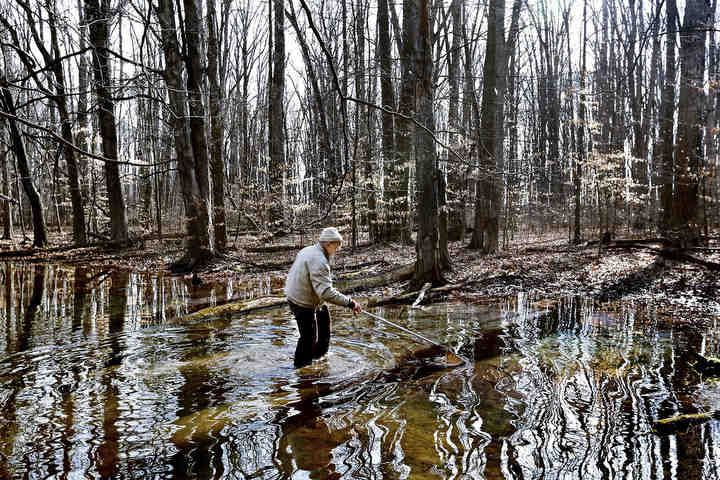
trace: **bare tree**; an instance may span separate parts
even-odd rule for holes
[[[412,0],[415,4],[412,10],[417,16],[404,20],[404,25],[413,22],[417,27],[417,34],[408,38],[412,43],[403,47],[412,60],[410,66],[412,74],[416,76],[415,83],[415,100],[417,107],[416,119],[427,129],[416,129],[415,141],[416,145],[415,177],[418,188],[418,228],[416,242],[416,259],[415,272],[412,283],[417,287],[429,282],[434,284],[445,283],[442,273],[443,268],[440,247],[439,191],[442,172],[437,167],[437,155],[435,149],[435,143],[432,133],[435,129],[433,104],[434,90],[432,78],[433,66],[431,38],[433,29],[429,0]]]
[[[489,253],[497,250],[499,241],[499,215],[501,211],[497,174],[498,169],[503,170],[504,106],[508,52],[513,50],[519,15],[520,2],[516,0],[513,8],[512,25],[508,41],[505,40],[505,0],[491,0],[488,12],[488,31],[483,79],[482,114],[481,124],[478,133],[479,162],[481,170],[480,177],[477,183],[474,230],[469,247]]]
[[[107,160],[104,165],[106,185],[109,199],[111,230],[111,240],[118,244],[127,244],[129,239],[127,220],[119,166],[116,161],[118,157],[118,146],[117,129],[115,117],[115,105],[110,88],[112,76],[110,65],[110,55],[108,50],[110,25],[113,15],[110,5],[110,0],[85,0],[85,9],[86,21],[89,27],[90,44],[93,49],[93,63],[94,89],[98,104],[97,111],[103,155]]]
[[[34,79],[39,90],[52,99],[57,108],[61,126],[61,135],[65,143],[61,147],[66,162],[73,217],[73,237],[75,245],[84,245],[87,241],[85,230],[85,222],[84,207],[80,187],[77,162],[75,152],[72,147],[73,143],[72,125],[69,102],[66,92],[67,88],[58,39],[57,15],[55,2],[48,2],[48,24],[50,31],[50,46],[46,45],[37,28],[34,17],[35,13],[27,2],[23,0],[15,0],[22,10],[26,14],[27,24],[36,48],[41,54],[44,61],[44,68],[51,71],[54,76],[54,81],[47,86],[38,73],[35,61],[27,53],[18,56]],[[14,40],[14,45],[20,45],[20,39],[16,30],[4,16],[0,20]]]
[[[675,193],[673,198],[672,219],[672,234],[682,246],[695,246],[699,239],[698,204],[701,148],[702,107],[704,103],[704,93],[702,87],[704,83],[706,33],[710,19],[710,0],[687,0],[685,8],[685,15],[680,33],[681,45],[680,53],[681,67],[680,88],[678,108],[677,148],[675,158]]]
[[[221,48],[223,45],[221,36],[218,34],[219,26],[215,5],[215,0],[207,0],[207,24],[208,38],[207,59],[207,74],[209,82],[210,147],[210,165],[212,173],[212,196],[215,249],[220,250],[225,249],[227,244],[226,212],[225,205],[225,178],[226,169],[224,153],[224,110],[222,106],[224,93],[222,82],[225,73],[220,61]],[[221,17],[223,28],[227,29],[227,20],[230,0],[223,0]]]
[[[667,33],[666,37],[665,74],[661,108],[662,115],[659,131],[659,146],[655,150],[660,158],[655,163],[661,170],[660,178],[661,190],[661,203],[663,212],[659,227],[661,231],[666,231],[671,228],[673,178],[674,160],[673,156],[674,134],[675,89],[675,77],[676,73],[675,60],[675,54],[678,18],[677,6],[675,0],[666,0],[666,23]]]
[[[274,10],[274,21],[272,25],[274,44],[272,55],[272,68],[270,72],[269,107],[268,119],[269,133],[269,186],[271,194],[270,202],[273,206],[270,211],[272,225],[282,224],[282,209],[281,205],[283,192],[283,173],[286,169],[285,156],[285,120],[284,103],[285,81],[285,46],[284,23],[285,13],[284,0],[272,0],[272,6]]]
[[[23,187],[31,205],[34,239],[32,244],[36,247],[45,247],[48,243],[47,231],[44,218],[44,211],[42,202],[33,180],[23,137],[15,119],[5,117],[10,133],[13,152],[15,155]],[[4,71],[0,71],[0,107],[12,117],[17,117],[15,105]]]

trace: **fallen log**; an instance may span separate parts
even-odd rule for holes
[[[264,309],[286,306],[286,298],[278,290],[272,292],[278,294],[247,301],[231,302],[202,309],[177,319],[181,323],[199,321],[206,319],[242,314]],[[340,279],[334,282],[335,287],[344,292],[351,292],[355,289],[363,289],[376,287],[410,278],[414,270],[414,263],[396,269],[373,276],[344,280]]]
[[[303,245],[279,244],[277,245],[271,245],[252,247],[246,247],[245,250],[250,253],[274,253],[290,251],[295,250],[299,250],[309,245]],[[372,245],[369,243],[365,243],[363,244],[359,244],[358,247],[366,247]]]
[[[367,303],[367,307],[371,307],[392,304],[412,303],[419,296],[421,291],[413,291],[407,293],[391,296],[387,296],[369,299]],[[438,296],[461,288],[473,282],[465,282],[433,288],[426,290],[424,298],[425,300],[437,297]]]
[[[193,313],[181,317],[181,323],[203,320],[208,318],[227,317],[233,315],[246,313],[264,309],[279,307],[288,304],[284,296],[269,296],[252,300],[239,302],[232,302],[216,306],[204,308]]]
[[[700,265],[713,271],[720,270],[720,263],[712,262],[690,255],[687,251],[696,249],[684,249],[668,247],[657,248],[650,246],[655,243],[659,243],[662,239],[649,239],[647,240],[617,240],[603,246],[603,248],[610,249],[642,249],[650,251],[657,254],[662,257],[672,260]]]
[[[358,275],[357,273],[353,275],[336,279],[333,284],[337,289],[343,292],[351,292],[363,289],[375,288],[393,283],[407,280],[411,278],[414,272],[415,264],[411,263],[397,268],[390,271],[370,276],[362,272]]]
[[[246,247],[245,250],[250,253],[273,253],[297,250],[304,248],[304,246],[292,245],[267,245],[269,246]]]
[[[468,286],[476,284],[488,284],[500,280],[505,281],[514,280],[521,277],[513,274],[507,274],[503,273],[495,276],[480,279],[468,280],[457,283],[429,289],[425,292],[424,300],[430,300]],[[367,302],[367,307],[379,306],[383,305],[392,304],[412,303],[420,295],[421,291],[419,290],[392,296],[388,296],[371,299]]]
[[[671,434],[686,431],[692,426],[699,425],[711,420],[720,420],[720,410],[716,410],[708,413],[685,414],[663,419],[655,420],[653,423],[653,429],[656,433],[663,434]]]

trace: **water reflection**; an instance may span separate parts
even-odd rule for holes
[[[718,330],[673,326],[653,305],[625,303],[610,311],[597,311],[593,302],[572,298],[543,303],[522,295],[499,308],[448,304],[417,311],[399,307],[376,311],[450,347],[469,361],[457,369],[440,368],[433,358],[441,353],[372,320],[335,310],[333,338],[328,357],[300,371],[291,366],[297,334],[290,311],[280,309],[192,324],[177,322],[176,315],[244,291],[238,286],[192,288],[184,279],[38,265],[3,265],[0,294],[0,478],[414,478],[633,478],[717,479],[720,456],[720,428],[715,421],[676,435],[659,436],[650,432],[652,420],[676,414],[720,409],[720,386],[696,374],[688,365],[691,351],[719,355]]]

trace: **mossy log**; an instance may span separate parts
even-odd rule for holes
[[[182,322],[200,321],[200,320],[241,314],[263,309],[286,306],[286,300],[280,289],[272,291],[278,294],[245,301],[233,302],[206,308],[182,317]],[[341,291],[350,293],[354,290],[372,288],[407,279],[411,276],[414,270],[414,264],[410,264],[391,271],[369,276],[365,273],[361,275],[345,279],[339,279],[334,282],[334,286]]]
[[[711,420],[720,420],[720,410],[706,413],[688,414],[680,415],[673,417],[657,420],[653,422],[654,432],[661,434],[672,434],[688,430],[691,426],[699,425]]]
[[[694,353],[695,361],[693,368],[702,374],[712,376],[720,376],[720,359],[712,357],[706,357],[697,353]]]
[[[258,310],[283,306],[287,303],[284,296],[269,296],[241,302],[233,302],[212,307],[205,308],[191,314],[182,317],[182,321],[195,321],[210,318],[224,317],[232,315],[246,313]]]

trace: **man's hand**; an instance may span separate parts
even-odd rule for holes
[[[349,308],[351,308],[353,310],[354,314],[357,314],[361,312],[362,310],[361,306],[354,300],[352,298],[350,301]]]

